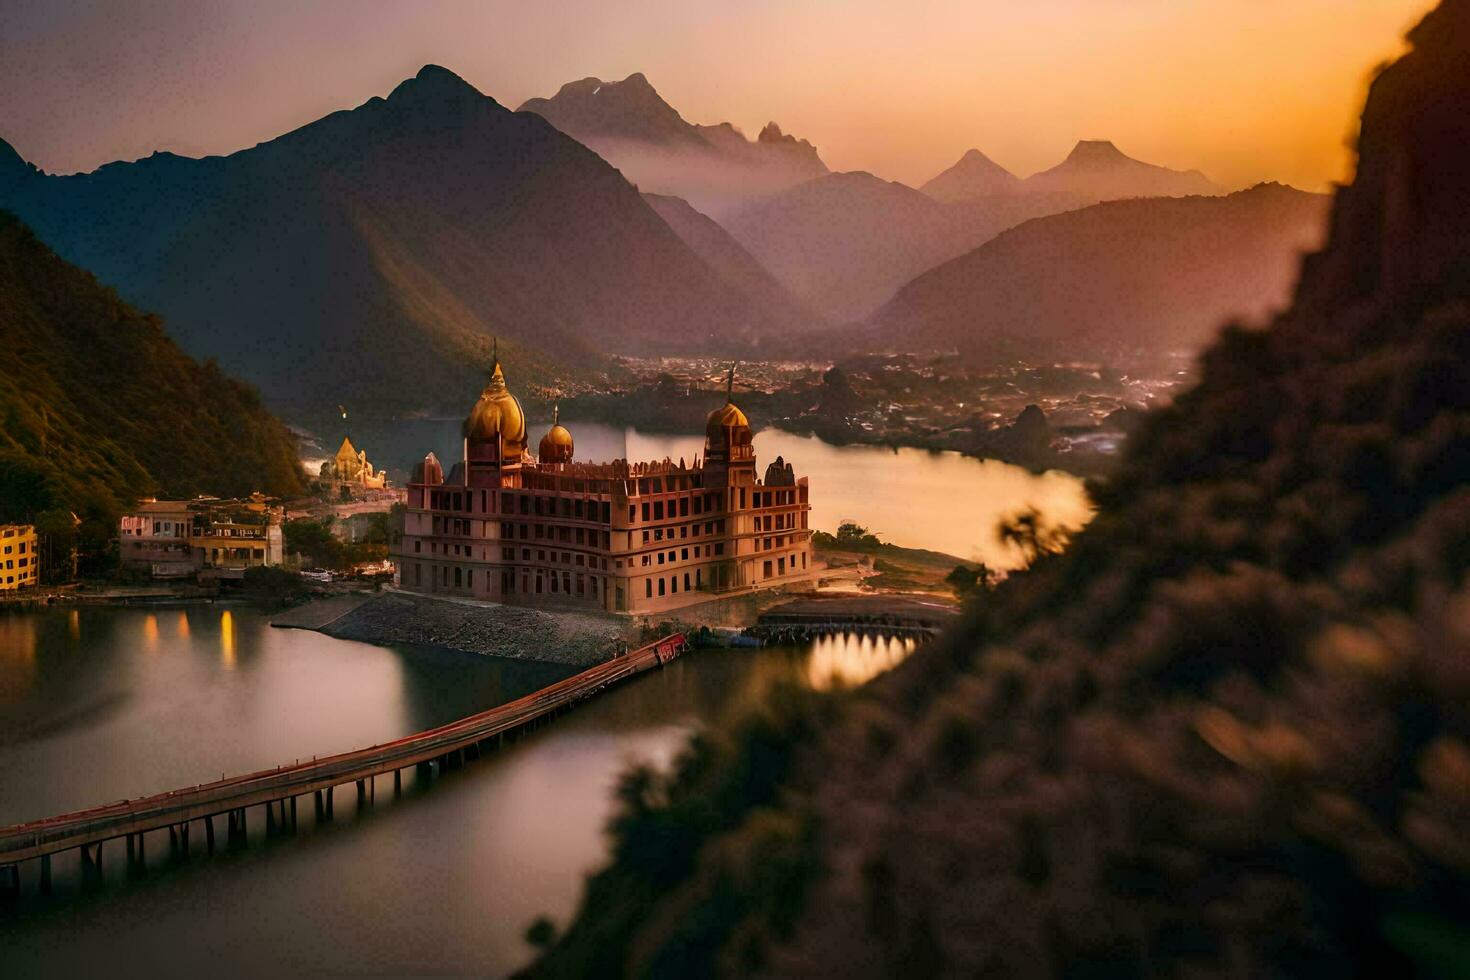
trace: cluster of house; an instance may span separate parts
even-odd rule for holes
[[[204,497],[182,501],[146,499],[121,517],[119,532],[119,561],[123,570],[157,579],[202,578],[235,578],[251,567],[280,565],[284,557],[284,508],[258,493],[246,499],[227,499]]]

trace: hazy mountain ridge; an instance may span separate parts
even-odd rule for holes
[[[1197,172],[1180,172],[1130,159],[1105,141],[1082,141],[1060,165],[1022,181],[977,150],[968,150],[956,164],[916,189],[862,172],[827,174],[722,214],[721,221],[792,293],[837,322],[868,318],[911,280],[989,241],[997,234],[1035,218],[1076,210],[1105,200],[1140,197],[1164,198],[1216,193],[1220,190]],[[1206,318],[1218,318],[1218,308],[1205,309]],[[1288,280],[1272,289],[1279,297]]]
[[[722,223],[793,295],[836,322],[863,320],[913,277],[967,251],[1005,229],[1035,216],[1070,206],[1070,199],[1053,195],[999,196],[953,204],[942,203],[902,183],[886,181],[866,172],[832,173],[753,203],[726,216]]]
[[[510,341],[524,381],[598,362],[603,353],[726,342],[777,327],[777,321],[727,284],[683,243],[615,169],[533,113],[511,113],[445,69],[430,65],[390,93],[235,154],[196,160],[165,154],[64,178],[31,173],[0,186],[0,201],[32,223],[41,238],[140,304],[161,311],[184,347],[260,384],[271,403],[305,411],[341,403],[376,411],[459,407],[478,384],[491,333]]]
[[[686,199],[702,213],[718,215],[745,202],[828,172],[811,143],[786,134],[772,121],[751,141],[730,123],[711,125],[690,124],[658,94],[642,73],[636,73],[617,83],[590,77],[563,85],[553,97],[528,99],[519,110],[538,113],[563,132],[595,150],[643,190]]]
[[[1462,839],[1470,791],[1467,643],[1470,599],[1470,117],[1470,0],[1444,0],[1410,35],[1412,49],[1375,79],[1364,111],[1357,178],[1335,198],[1328,246],[1306,264],[1291,308],[1264,331],[1230,330],[1203,356],[1198,386],[1143,422],[1116,477],[1099,489],[1099,514],[1062,555],[1045,559],[973,604],[961,625],[867,688],[839,699],[786,693],[734,726],[701,735],[667,777],[637,770],[620,783],[612,866],[592,877],[578,917],[534,972],[539,975],[1120,976],[1457,976],[1470,956],[1470,860]]]
[[[1205,342],[1228,317],[1258,320],[1283,307],[1290,298],[1302,255],[1322,243],[1330,198],[1275,184],[1265,184],[1227,196],[1117,200],[1031,220],[1004,232],[979,247],[908,282],[874,317],[877,335],[941,349],[956,349],[975,360],[1021,353],[1092,356],[1111,346],[1192,350]]]
[[[262,407],[256,391],[223,374],[214,363],[195,363],[167,337],[158,318],[137,312],[84,271],[59,259],[14,216],[0,211],[0,346],[7,354],[0,375],[0,520],[31,520],[41,511],[57,507],[88,515],[91,509],[109,510],[143,493],[245,495],[257,490],[277,494],[299,493],[304,485],[293,435]],[[117,527],[102,527],[103,541]]]
[[[1066,159],[1054,167],[1031,176],[1023,182],[1026,192],[1066,192],[1102,200],[1132,197],[1171,197],[1218,194],[1222,191],[1197,170],[1181,171],[1139,161],[1124,154],[1109,140],[1082,140],[1077,143]]]
[[[760,306],[794,323],[810,324],[814,328],[822,324],[822,318],[801,303],[777,281],[763,265],[716,221],[700,212],[681,198],[645,193],[643,197],[685,243],[731,286],[752,297]]]
[[[937,200],[950,203],[1019,192],[1023,182],[1008,170],[993,161],[977,149],[971,148],[954,165],[923,184],[918,190]]]

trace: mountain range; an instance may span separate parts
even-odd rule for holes
[[[343,405],[369,411],[461,410],[479,386],[492,334],[510,347],[522,383],[600,364],[603,353],[708,349],[789,325],[702,260],[614,168],[534,113],[512,113],[444,68],[429,65],[390,93],[230,156],[193,159],[165,153],[72,176],[43,175],[0,142],[0,205],[16,212],[59,254],[93,272],[134,304],[159,312],[185,349],[259,385],[272,405],[294,413]]]
[[[906,344],[956,350],[973,359],[1022,356],[1044,350],[1088,354],[1130,348],[1195,350],[1228,317],[1259,319],[1287,303],[1302,255],[1320,245],[1330,198],[1275,184],[1264,184],[1231,195],[1117,200],[1031,220],[1002,233],[972,251],[925,272],[906,285],[874,315],[875,338],[903,338]]]
[[[851,322],[869,317],[911,279],[992,239],[997,234],[1034,218],[1070,211],[1117,198],[1216,195],[1221,190],[1197,172],[1181,172],[1131,159],[1105,141],[1083,141],[1057,166],[1022,180],[974,149],[918,190],[862,172],[831,173],[749,202],[720,218],[730,232],[800,300],[835,322]]]
[[[1079,141],[1060,164],[1022,180],[975,149],[968,150],[958,162],[923,185],[921,190],[935,199],[952,203],[1013,194],[1059,194],[1081,204],[1132,197],[1171,197],[1220,194],[1222,190],[1197,170],[1180,171],[1140,161],[1124,154],[1109,140],[1085,140]]]
[[[777,123],[771,122],[751,141],[731,124],[703,125],[689,123],[659,95],[641,72],[621,81],[607,82],[591,77],[567,83],[551,98],[530,98],[519,109],[541,115],[563,132],[596,151],[645,191],[684,198],[701,212],[718,217],[741,204],[829,172],[811,143],[783,133]]]

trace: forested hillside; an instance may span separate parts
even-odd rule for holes
[[[197,363],[168,338],[158,318],[136,311],[87,273],[61,260],[12,215],[0,211],[0,456],[0,520],[30,520],[42,512],[62,508],[105,523],[115,509],[141,494],[290,494],[304,487],[294,439],[286,427],[263,408],[255,390],[225,375],[213,362]]]
[[[1364,111],[1356,181],[1336,196],[1327,248],[1307,263],[1292,307],[1267,331],[1228,330],[1203,357],[1197,388],[1146,420],[1115,479],[1096,490],[1100,513],[1070,547],[975,602],[961,626],[870,687],[841,699],[794,695],[741,725],[700,738],[669,779],[639,771],[623,781],[612,866],[592,879],[579,917],[538,968],[543,975],[1104,976],[1464,976],[1470,961],[1470,585],[1470,61],[1470,0],[1446,0],[1410,34],[1412,50],[1375,79]]]

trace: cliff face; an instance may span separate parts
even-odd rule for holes
[[[1098,488],[1099,515],[1063,555],[1043,560],[970,608],[964,624],[861,692],[839,700],[794,695],[774,700],[762,716],[700,740],[670,780],[626,779],[611,868],[591,880],[583,912],[539,967],[544,974],[725,974],[1113,976],[1456,975],[1470,960],[1470,712],[1470,276],[1470,147],[1463,110],[1470,92],[1470,0],[1447,0],[1412,33],[1413,50],[1378,76],[1364,112],[1358,178],[1335,202],[1329,246],[1308,265],[1292,307],[1264,332],[1229,331],[1204,355],[1198,387],[1143,422],[1113,483]]]

